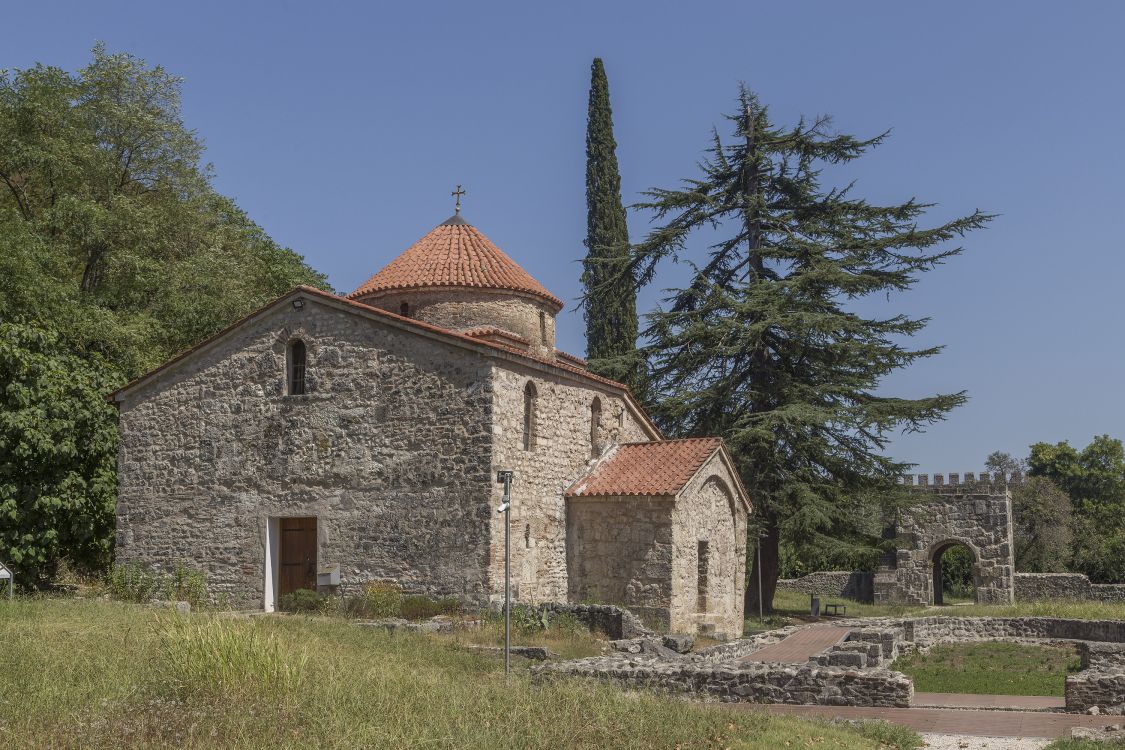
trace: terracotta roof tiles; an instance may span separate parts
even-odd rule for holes
[[[641,443],[628,443],[619,446],[589,473],[576,482],[565,494],[569,497],[630,495],[673,496],[679,492],[699,469],[722,445],[721,437],[656,441]]]
[[[563,303],[471,224],[456,216],[434,228],[347,296],[352,300],[385,291],[441,287],[467,287],[516,291],[539,297],[561,310]]]

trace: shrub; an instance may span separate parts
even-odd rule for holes
[[[358,615],[372,617],[398,617],[401,611],[402,595],[401,588],[395,583],[373,581],[363,585],[361,593],[349,602],[348,611]]]
[[[194,609],[207,602],[206,581],[206,575],[200,571],[189,569],[181,565],[177,565],[172,574],[169,588],[170,598],[177,601],[188,601]]]
[[[176,618],[161,621],[159,635],[166,668],[162,674],[163,682],[179,697],[229,700],[241,696],[255,697],[264,694],[276,700],[295,698],[304,680],[307,655],[305,651],[285,648],[276,634],[262,632],[253,622],[230,620],[192,620]]]
[[[145,603],[155,600],[172,600],[189,602],[194,609],[207,602],[206,577],[204,573],[178,565],[170,575],[146,567],[136,563],[115,566],[106,577],[106,584],[111,597],[123,601]]]
[[[550,619],[547,610],[534,607],[522,606],[516,606],[512,607],[511,619],[514,628],[521,633],[526,634],[538,633],[547,630],[550,625]]]
[[[124,601],[146,603],[154,599],[164,598],[165,588],[164,577],[158,572],[145,567],[139,564],[116,565],[108,574],[106,583],[112,598]]]
[[[463,607],[460,601],[451,597],[435,599],[420,595],[402,596],[400,607],[400,616],[410,620],[416,620],[427,619],[439,615],[453,615],[462,613]]]
[[[298,589],[281,597],[279,603],[280,609],[287,612],[324,612],[328,604],[328,597],[315,591],[307,589]]]

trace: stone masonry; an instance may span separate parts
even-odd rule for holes
[[[946,484],[942,475],[935,475],[935,484],[929,485],[927,475],[920,475],[916,486],[913,477],[905,477],[905,484],[916,488],[922,495],[917,503],[902,512],[891,530],[898,542],[897,550],[883,561],[875,575],[874,598],[876,603],[894,602],[927,605],[935,603],[935,563],[950,546],[957,544],[967,547],[973,559],[973,575],[977,602],[992,604],[1011,604],[1014,600],[1014,573],[1011,500],[1004,477],[993,483],[985,473],[978,482],[970,472],[961,483],[957,474],[950,474],[950,482]]]
[[[504,516],[495,512],[503,498],[496,471],[513,470],[511,525],[513,594],[522,603],[636,604],[668,627],[735,635],[740,633],[748,500],[723,448],[724,462],[694,476],[697,463],[676,463],[689,486],[670,498],[652,498],[625,485],[618,504],[580,522],[615,550],[660,549],[657,557],[641,556],[628,578],[587,545],[588,559],[569,547],[567,490],[621,445],[667,444],[624,386],[589,373],[582,360],[553,349],[559,301],[458,214],[437,227],[347,298],[301,286],[113,394],[120,417],[116,561],[167,570],[180,564],[206,573],[210,593],[237,607],[274,609],[284,590],[315,587],[352,594],[369,581],[394,581],[410,592],[494,605],[504,592]],[[705,543],[711,547],[706,561],[695,559]],[[615,601],[588,602],[591,593]]]

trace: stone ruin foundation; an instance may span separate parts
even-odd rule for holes
[[[752,661],[753,654],[811,625],[790,626],[695,652],[681,653],[665,646],[666,638],[645,636],[611,642],[614,654],[545,664],[532,670],[537,681],[572,675],[606,681],[630,689],[643,689],[725,702],[804,704],[847,706],[910,707],[915,693],[912,679],[888,668],[900,654],[941,644],[993,641],[1050,644],[1075,643],[1082,658],[1082,671],[1066,676],[1065,701],[1066,711],[1125,715],[1125,621],[1094,621],[1039,617],[939,617],[834,619],[832,624],[849,629],[839,642],[809,657],[807,664]]]

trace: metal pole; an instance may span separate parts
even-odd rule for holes
[[[504,479],[505,527],[505,652],[505,676],[510,675],[510,652],[511,644],[510,633],[511,611],[510,560],[510,491],[511,475],[507,474]]]
[[[758,586],[759,608],[759,619],[761,624],[764,624],[763,605],[762,574],[761,551],[761,545],[763,537],[759,534],[757,549]]]

